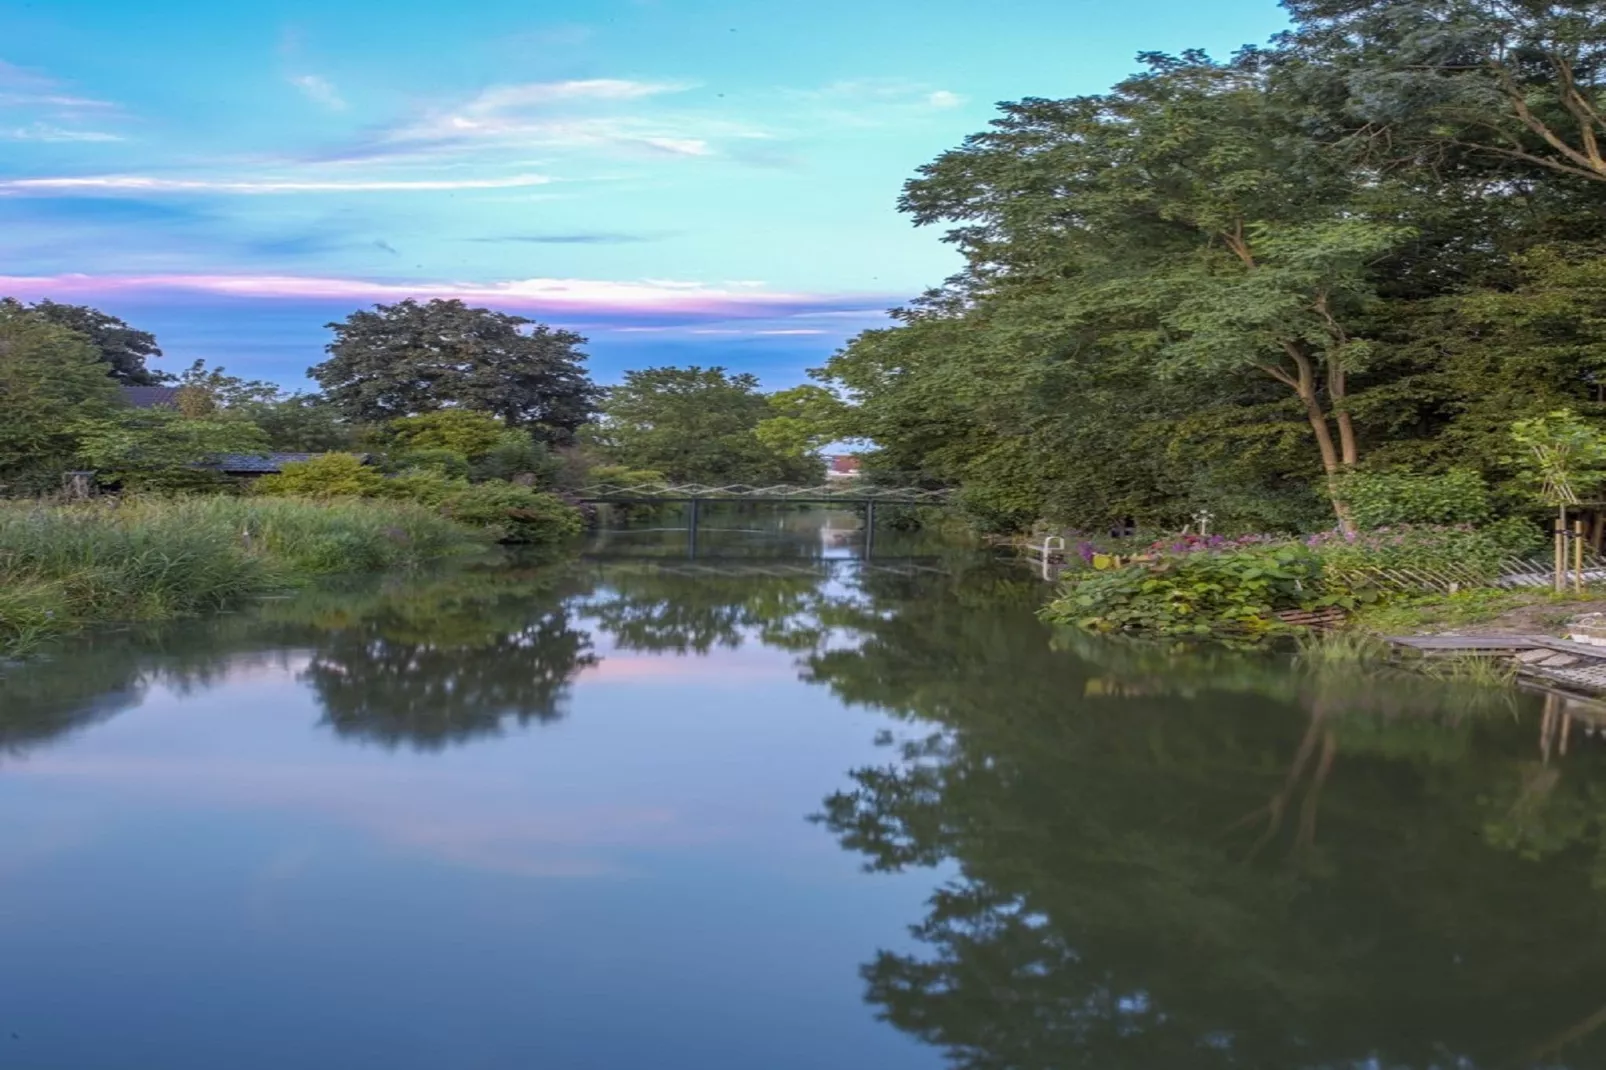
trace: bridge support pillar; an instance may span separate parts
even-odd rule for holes
[[[866,502],[864,556],[867,560],[873,553],[874,547],[876,515],[876,503],[873,499]]]
[[[697,554],[697,537],[700,509],[700,500],[692,497],[688,504],[688,547],[689,557],[695,558]]]

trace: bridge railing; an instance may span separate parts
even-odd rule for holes
[[[945,489],[934,490],[916,487],[890,487],[865,483],[801,486],[780,484],[767,486],[743,484],[717,485],[654,482],[630,484],[600,483],[580,488],[577,493],[579,500],[601,502],[701,501],[808,502],[882,503],[938,506],[950,503],[951,492]]]

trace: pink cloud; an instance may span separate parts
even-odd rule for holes
[[[583,313],[640,313],[754,318],[793,315],[825,308],[879,309],[892,299],[881,295],[850,297],[736,289],[669,280],[620,281],[542,278],[490,282],[388,281],[317,276],[192,274],[104,275],[65,274],[52,276],[0,276],[0,293],[21,297],[102,297],[149,293],[195,293],[235,298],[393,302],[405,299],[457,299],[511,309]]]

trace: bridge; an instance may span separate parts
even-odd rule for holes
[[[840,484],[824,484],[815,486],[734,484],[721,486],[689,483],[594,484],[580,489],[574,496],[581,503],[631,505],[658,504],[684,504],[688,506],[687,526],[693,554],[701,505],[705,503],[755,503],[859,506],[865,509],[866,553],[872,552],[877,505],[940,507],[950,504],[951,491],[910,486],[885,486],[856,481],[845,481]]]
[[[632,504],[730,502],[869,505],[879,503],[913,506],[943,506],[950,503],[950,490],[915,487],[892,487],[863,483],[829,484],[814,486],[777,485],[765,486],[738,484],[718,486],[693,483],[648,483],[627,485],[603,483],[584,487],[576,495],[580,501],[597,504]]]

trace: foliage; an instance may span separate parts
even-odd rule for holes
[[[724,368],[654,368],[627,372],[623,383],[606,391],[601,421],[594,430],[595,441],[609,461],[625,468],[659,470],[672,482],[776,484],[817,482],[824,474],[817,455],[788,452],[796,442],[781,450],[762,440],[756,430],[764,421],[775,418],[768,399],[760,392],[757,378],[749,374],[728,374]]]
[[[8,482],[28,467],[54,462],[65,468],[77,445],[70,428],[74,420],[109,415],[116,401],[116,387],[108,377],[108,366],[95,348],[75,334],[18,311],[16,304],[0,302],[0,431],[0,482]]]
[[[347,453],[330,453],[297,462],[286,463],[279,472],[257,478],[252,489],[260,495],[300,497],[316,499],[347,497],[362,497],[376,494],[384,481],[381,475],[356,455]]]
[[[353,423],[376,423],[443,410],[460,409],[499,417],[507,426],[525,428],[551,441],[566,441],[591,417],[596,393],[583,368],[582,336],[516,316],[468,306],[457,300],[407,301],[354,313],[341,322],[329,324],[336,337],[327,347],[328,359],[310,370],[332,405]]]
[[[146,360],[163,355],[153,335],[133,328],[122,320],[94,308],[59,303],[46,299],[27,306],[11,298],[0,298],[0,319],[21,315],[27,315],[72,332],[95,349],[100,361],[108,366],[107,373],[115,380],[126,385],[150,385],[162,381],[164,376],[147,368]]]
[[[1503,561],[1509,556],[1508,548],[1495,535],[1468,525],[1456,526],[1403,526],[1377,529],[1356,534],[1329,533],[1307,539],[1307,545],[1315,551],[1329,571],[1358,575],[1370,569],[1412,569],[1421,571],[1448,570],[1492,580],[1500,573]]]
[[[98,471],[102,479],[137,489],[171,485],[174,476],[185,481],[187,470],[224,454],[258,454],[266,451],[266,436],[254,425],[238,419],[206,417],[193,419],[169,409],[120,409],[98,419],[81,418],[69,426],[76,438],[78,455],[84,465]]]
[[[469,484],[463,478],[455,478],[440,471],[425,468],[405,471],[397,475],[382,479],[367,493],[386,499],[412,502],[432,507],[438,507],[450,497],[467,488]]]
[[[1441,525],[1480,524],[1490,519],[1491,511],[1487,486],[1477,472],[1458,468],[1445,473],[1419,473],[1401,470],[1351,473],[1342,480],[1341,491],[1356,525],[1363,530],[1402,525]]]
[[[1142,56],[1147,69],[1097,96],[1005,102],[991,125],[927,165],[907,184],[901,206],[918,225],[940,226],[965,259],[963,271],[896,314],[897,326],[862,333],[815,374],[851,401],[854,428],[877,444],[871,464],[958,486],[957,500],[984,527],[1142,525],[1175,529],[1204,507],[1224,530],[1310,531],[1323,525],[1321,498],[1352,525],[1348,488],[1366,498],[1370,524],[1482,521],[1476,500],[1379,503],[1370,474],[1397,469],[1473,473],[1488,485],[1491,513],[1524,508],[1508,464],[1510,421],[1566,407],[1594,427],[1606,413],[1606,323],[1601,296],[1606,290],[1606,168],[1589,148],[1600,133],[1594,73],[1606,42],[1606,18],[1589,5],[1497,5],[1458,0],[1404,5],[1387,0],[1295,0],[1293,32],[1221,63],[1198,52]]]
[[[402,504],[346,502],[328,505],[298,501],[210,497],[54,506],[25,503],[0,503],[0,653],[17,653],[54,634],[105,622],[160,619],[227,607],[319,573],[374,571],[418,566],[482,544],[474,534],[426,509]]]
[[[445,498],[441,504],[443,514],[461,523],[483,529],[502,542],[526,544],[552,544],[578,534],[582,527],[582,519],[578,511],[553,495],[517,485],[493,482],[467,486]]]
[[[1554,506],[1575,505],[1606,481],[1606,436],[1597,428],[1586,423],[1570,410],[1556,410],[1542,416],[1516,421],[1511,426],[1511,437],[1523,452],[1517,463],[1532,489],[1544,503]]]
[[[448,409],[395,419],[389,422],[385,429],[388,445],[395,452],[403,453],[421,450],[448,450],[466,459],[475,459],[488,453],[503,443],[507,428],[502,421],[487,413],[458,408]]]
[[[1320,593],[1321,564],[1315,554],[1298,546],[1286,545],[1230,551],[1162,556],[1123,567],[1072,573],[1060,595],[1044,610],[1046,619],[1103,632],[1133,631],[1156,636],[1254,636],[1278,629],[1274,613],[1332,602]]]
[[[763,445],[785,456],[801,458],[817,458],[824,447],[835,441],[854,436],[853,411],[833,392],[815,385],[802,385],[768,395],[767,400],[771,414],[754,426],[755,435]]]
[[[469,477],[470,465],[468,459],[460,453],[445,448],[416,449],[395,455],[388,459],[387,467],[398,472],[420,471],[436,474],[449,479],[465,480]]]
[[[471,463],[470,476],[476,481],[527,481],[535,486],[550,487],[560,482],[563,463],[546,444],[537,442],[528,435],[519,431],[509,431],[504,433],[498,443]]]

